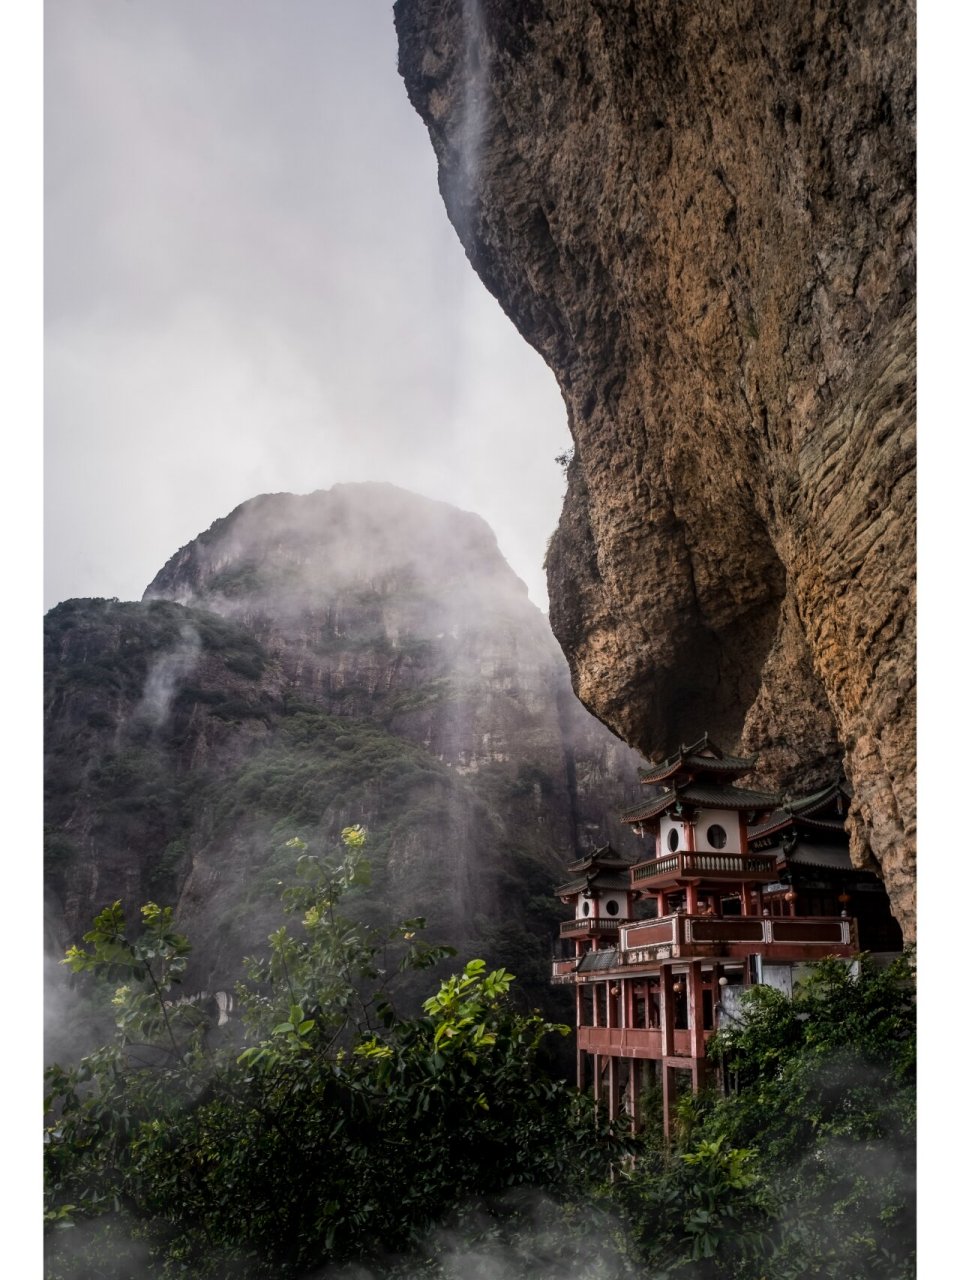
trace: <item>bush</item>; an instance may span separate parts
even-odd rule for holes
[[[249,965],[249,983],[238,991],[247,1030],[243,1051],[215,1050],[197,1006],[172,1000],[172,987],[182,978],[189,946],[175,928],[169,909],[146,906],[138,937],[129,928],[117,903],[99,915],[81,948],[71,948],[66,959],[73,970],[99,972],[122,982],[113,998],[119,1036],[72,1068],[48,1071],[47,1192],[51,1277],[69,1266],[71,1224],[96,1224],[84,1247],[89,1258],[103,1256],[111,1235],[140,1242],[149,1255],[140,1268],[149,1274],[299,1276],[329,1261],[378,1257],[414,1245],[459,1205],[523,1186],[568,1190],[573,1180],[601,1181],[624,1144],[618,1134],[596,1135],[593,1104],[546,1075],[537,1062],[542,1038],[560,1029],[536,1014],[519,1015],[507,1004],[511,975],[475,959],[441,985],[418,1019],[399,1019],[389,997],[390,974],[429,966],[450,952],[422,941],[422,920],[403,921],[384,936],[352,920],[340,908],[345,893],[368,879],[361,830],[350,827],[339,859],[312,859],[298,839],[289,843],[300,856],[299,876],[283,895],[292,923],[271,934],[269,954]]]

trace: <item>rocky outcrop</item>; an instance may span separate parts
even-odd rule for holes
[[[554,370],[566,401],[574,443],[563,515],[547,556],[552,622],[584,704],[632,745],[654,757],[709,727],[724,743],[758,749],[763,781],[801,788],[842,763],[854,791],[853,850],[862,865],[879,865],[906,936],[914,931],[915,710],[913,14],[910,7],[859,0],[721,0],[678,5],[669,0],[397,0],[400,71],[438,155],[440,192],[472,264],[518,328]]]
[[[47,616],[47,919],[54,947],[76,940],[96,911],[119,897],[132,910],[150,898],[173,904],[194,945],[193,984],[213,990],[237,977],[241,957],[258,948],[277,915],[278,881],[290,876],[298,853],[285,843],[294,835],[329,850],[346,824],[364,823],[376,876],[363,910],[372,919],[426,915],[436,937],[507,964],[531,999],[549,999],[547,959],[560,912],[551,891],[577,853],[610,841],[627,848],[634,840],[618,823],[618,811],[638,792],[635,755],[576,701],[558,644],[481,518],[386,485],[344,485],[305,496],[265,495],[245,503],[175,554],[151,584],[142,603],[70,600]]]

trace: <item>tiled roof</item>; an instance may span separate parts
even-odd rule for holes
[[[605,875],[585,876],[565,883],[555,890],[555,896],[564,897],[579,893],[586,892],[592,893],[606,890],[615,891],[622,891],[629,888],[629,877],[625,871],[622,875]]]
[[[839,815],[834,818],[823,818],[816,815],[840,795],[849,801],[849,794],[845,785],[837,782],[810,794],[785,801],[763,822],[750,828],[748,834],[750,839],[771,835],[798,820],[833,831],[843,831],[843,818]]]
[[[787,857],[787,864],[851,872],[853,868],[847,849],[836,846],[811,844],[799,842]]]
[[[659,797],[621,813],[621,821],[626,824],[634,824],[658,816],[676,804],[735,810],[753,810],[768,811],[780,801],[780,796],[774,793],[754,791],[730,786],[703,786],[693,783],[681,788],[671,788]]]
[[[601,867],[611,869],[627,869],[633,864],[630,860],[622,858],[609,845],[605,845],[602,849],[591,852],[568,866],[567,870],[573,873],[585,870],[591,867]]]
[[[705,733],[700,740],[689,746],[681,745],[680,750],[660,764],[643,771],[638,771],[639,780],[645,785],[666,780],[681,769],[693,772],[723,773],[735,776],[749,771],[756,763],[757,755],[746,758],[727,756]]]

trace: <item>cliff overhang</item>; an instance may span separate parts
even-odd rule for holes
[[[547,556],[552,621],[583,703],[628,742],[652,758],[707,727],[726,744],[760,752],[757,782],[801,789],[825,779],[840,759],[853,789],[852,848],[859,865],[879,866],[906,937],[913,935],[915,898],[914,19],[909,8],[858,0],[784,4],[777,0],[677,4],[648,0],[600,7],[576,0],[400,0],[395,7],[401,73],[438,156],[440,192],[469,259],[516,326],[554,370],[567,406],[574,448],[563,515]]]

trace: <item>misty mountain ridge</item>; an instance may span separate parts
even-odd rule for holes
[[[326,851],[346,824],[364,824],[375,878],[366,906],[373,916],[427,915],[433,935],[512,968],[531,999],[547,1001],[547,960],[559,913],[551,891],[576,853],[608,841],[630,845],[616,814],[637,792],[635,755],[580,706],[548,624],[498,550],[494,534],[481,518],[388,485],[356,483],[306,495],[266,494],[244,503],[177,552],[152,580],[141,603],[74,599],[46,615],[47,834],[47,933],[54,950],[78,937],[96,910],[119,897],[131,911],[149,898],[171,903],[195,945],[191,989],[227,986],[276,919],[277,882],[292,872],[291,835]]]

